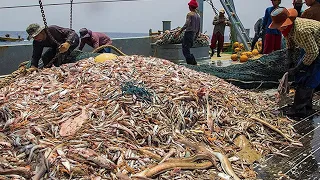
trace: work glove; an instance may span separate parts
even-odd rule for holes
[[[31,73],[35,71],[38,71],[38,68],[32,65],[31,67],[26,70],[28,73]]]
[[[294,75],[305,67],[307,66],[302,63],[304,62],[301,62],[301,63],[296,66],[297,67],[291,68],[288,70],[288,74],[292,76]]]
[[[67,42],[64,43],[59,46],[59,52],[62,53],[66,53],[64,52],[68,51],[69,47],[70,49],[70,44]]]

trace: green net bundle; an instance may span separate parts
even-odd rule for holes
[[[282,49],[261,57],[255,60],[249,60],[248,62],[241,64],[236,64],[225,67],[219,67],[212,64],[205,64],[197,66],[185,65],[189,68],[197,71],[207,73],[216,76],[242,88],[249,89],[261,87],[262,88],[269,88],[277,86],[279,82],[279,80],[288,69],[289,67],[289,62],[286,56],[286,49]],[[299,51],[295,51],[293,56],[295,60],[298,59]]]

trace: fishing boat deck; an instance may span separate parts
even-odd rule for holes
[[[220,66],[228,66],[234,64],[242,64],[238,61],[232,61],[231,58],[231,54],[229,53],[220,53],[221,57],[217,57],[217,56],[215,53],[214,56],[210,58],[209,56],[206,58],[199,60],[197,60],[198,65],[215,64],[213,65]],[[174,63],[181,64],[186,64],[186,62],[183,58],[183,60],[179,60],[176,62]],[[263,55],[259,55],[252,58],[253,60],[258,58],[262,56]]]

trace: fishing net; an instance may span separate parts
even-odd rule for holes
[[[223,79],[235,85],[245,89],[260,88],[271,88],[276,86],[279,84],[279,80],[288,69],[289,67],[289,62],[286,56],[286,49],[282,49],[261,57],[255,60],[249,60],[248,62],[241,64],[236,64],[225,67],[219,67],[212,64],[205,64],[197,66],[189,65],[184,65],[189,68],[200,72],[204,72],[218,77]],[[299,51],[295,50],[293,54],[293,59],[296,61],[299,55]]]
[[[160,45],[173,44],[181,44],[185,31],[183,31],[176,39],[175,35],[179,30],[180,28],[178,27],[169,31],[170,30],[165,31],[164,33],[159,35],[154,38],[158,40],[154,43],[157,45],[162,46]],[[194,42],[194,46],[196,47],[209,46],[209,36],[205,34],[201,33],[200,34]]]
[[[146,89],[143,85],[140,84],[140,85],[135,82],[131,81],[128,81],[121,85],[122,94],[125,95],[132,95],[138,100],[147,102],[151,102],[151,98],[152,94],[147,90]]]

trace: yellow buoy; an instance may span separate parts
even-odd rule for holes
[[[115,60],[119,57],[118,56],[112,53],[103,53],[95,57],[94,61],[98,63],[102,63],[109,60]]]

